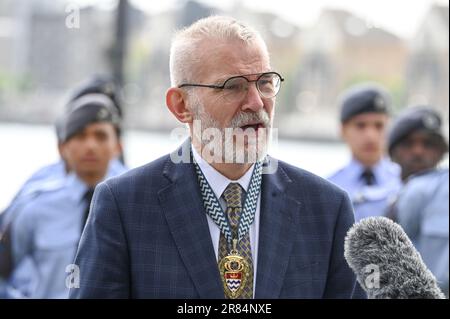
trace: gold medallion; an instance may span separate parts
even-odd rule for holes
[[[228,255],[221,260],[219,264],[219,269],[222,281],[224,287],[224,291],[226,296],[231,299],[236,299],[241,295],[243,290],[247,283],[250,273],[250,268],[248,263],[244,257],[240,256],[236,248],[237,244],[237,240],[235,238],[233,241],[233,248]]]

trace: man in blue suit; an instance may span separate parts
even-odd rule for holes
[[[315,175],[267,156],[266,151],[272,125],[276,96],[284,79],[271,69],[267,48],[260,35],[251,28],[231,18],[223,17],[210,17],[198,21],[177,34],[172,42],[170,64],[172,87],[166,92],[166,104],[177,119],[189,126],[190,138],[175,152],[121,176],[104,182],[96,188],[87,225],[82,236],[75,263],[79,268],[79,277],[70,293],[71,298],[262,298],[352,298],[356,280],[344,259],[343,249],[346,232],[354,221],[350,201],[343,191]]]

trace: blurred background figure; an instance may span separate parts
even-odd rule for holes
[[[4,218],[6,212],[13,207],[22,194],[26,194],[31,191],[32,192],[39,188],[41,183],[46,180],[57,180],[65,176],[70,170],[61,152],[61,148],[63,140],[64,118],[67,112],[70,112],[75,100],[85,95],[95,93],[104,95],[110,99],[114,108],[115,108],[121,124],[123,118],[119,92],[120,92],[114,80],[106,76],[98,75],[94,75],[77,86],[70,94],[65,104],[64,114],[57,118],[55,125],[55,131],[57,139],[57,145],[60,158],[57,162],[45,166],[39,169],[24,183],[7,209],[5,210],[4,214],[0,214]],[[121,143],[122,130],[121,125],[117,125],[117,130],[118,136]],[[124,163],[122,150],[118,157],[122,163]],[[117,164],[118,171],[122,171],[122,164]],[[116,162],[113,162],[113,166],[116,167]]]
[[[408,108],[397,116],[390,130],[388,140],[388,147],[391,158],[401,166],[401,176],[404,186],[388,211],[388,216],[399,223],[404,229],[422,256],[425,263],[436,277],[441,288],[448,298],[449,290],[449,173],[448,168],[438,168],[439,164],[448,152],[448,144],[442,131],[442,121],[440,116],[432,107],[420,106]]]
[[[400,193],[397,202],[397,216],[398,222],[403,228],[414,244],[428,267],[435,276],[441,289],[449,298],[449,170],[448,169],[436,169],[415,177],[408,181]]]
[[[435,170],[438,165],[448,152],[448,144],[442,132],[442,123],[440,115],[430,107],[420,106],[408,108],[398,115],[390,129],[388,139],[388,148],[389,154],[393,161],[399,164],[401,168],[401,178],[403,184],[407,184],[409,180],[416,176],[426,174]],[[387,216],[397,222],[398,207],[396,203],[397,199],[395,198],[387,209]]]
[[[378,85],[372,84],[363,84],[352,87],[343,93],[340,104],[341,114],[340,118],[341,124],[341,135],[351,152],[352,159],[347,165],[330,176],[329,180],[347,191],[352,201],[355,211],[355,221],[366,217],[383,215],[392,195],[400,189],[399,167],[385,157],[385,133],[389,118],[389,110],[391,106],[390,98],[385,89]]]
[[[22,186],[9,205],[0,215],[0,298],[5,297],[6,293],[6,284],[2,280],[9,277],[12,271],[13,263],[12,258],[11,233],[11,224],[16,215],[23,205],[43,191],[59,188],[64,184],[64,180],[69,170],[61,152],[63,140],[62,133],[63,125],[61,117],[55,125],[58,144],[57,145],[60,156],[60,161],[41,168],[30,177]]]
[[[113,103],[113,107],[116,108],[119,118],[123,120],[122,100],[119,87],[115,80],[109,76],[96,74],[81,83],[73,90],[69,96],[68,101],[71,102],[83,96],[83,95],[97,93],[106,95]],[[69,102],[67,106],[71,106]]]
[[[448,151],[448,145],[442,131],[442,121],[440,115],[430,107],[419,107],[408,108],[397,117],[393,123],[389,133],[388,142],[389,153],[393,161],[399,164],[401,168],[401,178],[404,183],[410,176],[435,168]]]
[[[111,106],[115,109],[118,119],[116,126],[117,135],[121,144],[122,128],[121,129],[122,116],[121,101],[118,87],[114,80],[106,76],[98,75],[94,75],[81,83],[71,92],[66,100],[64,113],[56,120],[55,127],[55,131],[57,139],[57,146],[60,159],[56,162],[45,166],[39,169],[29,178],[24,183],[8,206],[0,215],[0,258],[0,277],[7,277],[11,270],[10,267],[12,265],[10,253],[9,227],[16,215],[21,209],[23,205],[40,194],[41,192],[59,188],[64,184],[67,173],[69,173],[70,168],[62,152],[62,148],[64,140],[64,118],[74,105],[74,101],[88,94],[101,94],[110,99]],[[123,158],[123,153],[121,148],[118,157],[113,159],[110,166],[111,174],[116,175],[124,171]],[[2,286],[0,278],[0,298],[2,295]]]
[[[57,183],[49,183],[47,179],[41,183],[40,189],[19,200],[23,203],[14,212],[7,230],[11,266],[3,268],[11,270],[9,274],[4,273],[7,277],[6,295],[11,298],[66,298],[68,291],[66,284],[66,267],[72,263],[81,233],[88,216],[90,202],[96,185],[104,179],[124,172],[125,168],[113,162],[121,152],[121,146],[119,140],[120,118],[112,100],[104,94],[90,93],[74,99],[62,120],[60,151],[70,172]]]
[[[73,104],[69,103],[87,94],[92,94],[96,93],[106,95],[112,102],[113,107],[115,108],[122,124],[123,119],[122,100],[120,86],[112,77],[104,75],[94,75],[78,85],[73,91],[69,97],[68,102],[66,105],[70,107]],[[120,125],[117,130],[119,140],[123,147],[122,134],[122,130]],[[125,162],[123,151],[122,149],[118,157],[122,164],[125,164]]]

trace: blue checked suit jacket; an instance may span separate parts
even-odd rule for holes
[[[75,262],[79,267],[79,288],[70,289],[70,298],[224,298],[224,294],[194,166],[188,163],[174,164],[168,155],[155,161],[98,185],[95,191],[89,219],[81,239]],[[355,277],[344,259],[343,249],[346,232],[354,221],[353,212],[347,195],[341,190],[325,180],[305,171],[279,161],[276,173],[263,175],[261,194],[259,249],[255,298],[351,298],[355,287]]]

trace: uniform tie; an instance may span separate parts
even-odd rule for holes
[[[88,218],[90,207],[90,206],[94,192],[94,188],[89,188],[86,192],[83,197],[83,201],[86,203],[86,207],[84,212],[81,227],[81,232],[82,232],[84,228]]]
[[[374,184],[375,180],[375,177],[372,170],[368,168],[366,169],[365,169],[361,175],[361,177],[365,182],[365,184],[369,186]]]
[[[225,190],[222,196],[226,202],[227,208],[226,213],[230,226],[233,239],[236,239],[238,235],[239,220],[242,212],[242,199],[245,192],[238,183],[230,183]],[[247,283],[242,293],[239,298],[242,299],[251,299],[253,296],[253,267],[249,231],[238,243],[237,248],[239,254],[246,259],[250,267],[250,274],[248,278]],[[221,233],[219,244],[219,262],[226,256],[227,256],[230,250],[225,236]]]

